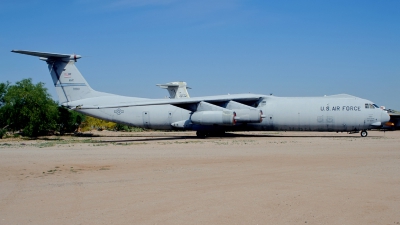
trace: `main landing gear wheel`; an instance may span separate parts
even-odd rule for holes
[[[366,130],[362,130],[360,134],[361,134],[361,137],[367,137],[368,133]]]
[[[205,138],[206,136],[206,132],[201,131],[197,131],[196,134],[197,137],[200,138]]]

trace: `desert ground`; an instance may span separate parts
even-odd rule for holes
[[[46,137],[35,140],[11,139],[0,139],[0,224],[400,224],[400,132],[369,131],[369,137],[361,138],[359,134],[292,132],[246,132],[231,134],[225,137],[196,138],[194,132],[160,132],[126,133],[102,131],[93,133],[94,136],[76,137],[72,136]]]

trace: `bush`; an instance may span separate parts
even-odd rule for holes
[[[7,130],[2,128],[0,128],[0,139],[2,139],[5,134],[6,134]]]
[[[11,86],[10,83],[0,83],[0,127],[7,126],[9,130],[16,131],[22,130],[24,135],[32,137],[52,133],[57,130],[62,134],[75,131],[84,119],[84,115],[74,111],[71,111],[64,107],[58,106],[56,102],[51,99],[43,83],[33,84],[31,79],[24,79]]]
[[[66,133],[72,133],[72,132],[76,131],[81,124],[85,117],[84,115],[78,112],[72,110],[68,110],[67,108],[60,106],[58,108],[58,121],[57,119],[58,129],[59,133],[62,135]]]
[[[14,85],[10,85],[2,98],[3,104],[1,107],[1,113],[4,120],[2,122],[7,124],[12,131],[23,130],[23,134],[27,136],[34,137],[42,134],[46,134],[50,131],[54,131],[56,128],[56,123],[58,116],[57,103],[51,99],[43,83],[33,84],[31,79],[24,79],[18,82]]]
[[[133,132],[142,132],[146,129],[143,128],[131,126],[120,124],[116,124],[114,128],[116,131]]]
[[[95,129],[98,130],[114,130],[114,128],[116,125],[116,123],[111,122],[95,118],[90,116],[86,116],[84,122],[83,121],[81,127],[81,131],[87,131]]]

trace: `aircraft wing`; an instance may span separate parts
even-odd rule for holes
[[[119,108],[137,106],[163,105],[167,104],[190,110],[191,110],[191,105],[200,103],[201,102],[205,102],[209,103],[216,104],[232,101],[238,102],[246,105],[251,106],[255,104],[265,97],[267,97],[263,95],[249,94],[237,94],[233,95],[222,95],[218,96],[196,97],[192,98],[172,99],[141,99],[136,101],[120,103],[116,104],[102,104],[97,102],[95,98],[75,101],[69,102],[63,105],[70,108],[87,109],[91,109],[114,108]]]

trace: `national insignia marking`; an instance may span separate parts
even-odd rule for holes
[[[122,114],[123,112],[124,114],[124,110],[122,110],[119,108],[115,110],[114,109],[114,113],[116,113],[118,115]]]

